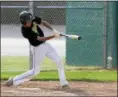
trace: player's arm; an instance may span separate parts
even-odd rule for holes
[[[59,32],[55,30],[57,29],[54,29],[51,25],[51,24],[46,21],[42,20],[40,17],[36,17],[36,15],[34,20],[37,24],[42,25],[53,31],[55,33],[59,33]]]
[[[43,20],[39,17],[35,16],[34,19],[34,20],[37,24],[42,25],[46,27],[51,30],[53,30],[52,26],[46,21]]]
[[[49,39],[55,38],[55,35],[51,35],[53,36],[43,37],[41,37],[37,36],[37,40],[42,41],[51,40]]]
[[[60,37],[60,35],[56,33],[55,34],[47,37],[43,37],[37,36],[37,40],[42,41],[50,40],[51,39]]]
[[[46,37],[41,37],[33,33],[34,34],[29,34],[28,39],[35,40],[33,41],[37,40],[41,41],[45,41],[58,37],[60,36],[57,34],[56,34]]]
[[[60,33],[58,31],[51,26],[51,24],[46,21],[42,20],[41,23],[43,25],[54,32],[55,33]]]
[[[49,29],[53,31],[54,28],[51,26],[51,24],[46,21],[42,20],[41,23],[43,25]]]

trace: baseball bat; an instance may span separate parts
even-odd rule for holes
[[[77,35],[73,35],[65,34],[60,34],[60,36],[63,36],[68,38],[73,39],[81,40],[81,36]]]

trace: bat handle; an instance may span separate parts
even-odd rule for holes
[[[60,34],[60,36],[69,37],[68,35],[64,34]]]
[[[59,35],[62,36],[62,34]]]
[[[60,34],[60,36],[66,36],[64,34]]]

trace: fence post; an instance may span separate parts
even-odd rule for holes
[[[114,11],[114,16],[115,20],[114,18],[115,28],[114,26],[115,32],[114,31],[115,35],[114,38],[115,36],[115,43],[114,41],[115,46],[114,49],[115,47],[115,52],[113,58],[114,56],[115,61],[114,59],[113,68],[114,68],[118,69],[117,67],[118,65],[118,58],[117,60],[118,56],[118,1],[115,1],[114,4],[114,8],[115,6]],[[113,50],[113,52],[114,52],[114,51]]]
[[[30,44],[29,45],[29,69],[31,70],[33,66],[33,51],[34,51]],[[34,8],[33,7],[34,3],[33,0],[30,0],[29,3],[29,11],[33,14],[31,15],[35,14],[32,12],[34,12]]]
[[[117,19],[118,21],[117,17],[118,19],[118,12],[117,14],[118,9],[117,5],[118,7],[118,5],[117,1],[113,2],[112,3],[112,12],[113,26],[113,38],[112,47],[113,45],[112,54],[113,60],[112,64],[112,68],[116,68],[117,66],[117,60],[118,62],[117,57],[117,42],[118,42],[117,40],[118,36],[117,38],[118,34],[117,35],[118,31],[118,27],[117,29],[118,24]]]
[[[106,0],[104,3],[105,8],[104,6],[104,34],[102,35],[104,35],[103,39],[104,38],[103,43],[103,47],[104,51],[103,49],[104,52],[104,56],[103,54],[104,60],[104,67],[102,67],[106,69],[107,67],[107,7],[108,5]]]
[[[118,69],[117,67],[118,65],[118,58],[117,60],[118,56],[118,1],[116,1],[115,4],[116,4],[116,8],[115,13],[116,13],[115,17],[116,21],[116,26],[115,24],[116,32],[115,31],[116,34],[116,65],[114,67]]]

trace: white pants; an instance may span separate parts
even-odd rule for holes
[[[69,83],[67,81],[66,79],[63,65],[61,59],[55,50],[50,44],[45,42],[45,43],[42,44],[37,47],[33,47],[34,51],[33,49],[33,55],[34,53],[33,58],[33,68],[30,70],[24,73],[13,78],[13,83],[14,85],[18,85],[26,81],[28,81],[34,77],[32,76],[38,75],[36,74],[40,73],[40,65],[45,56],[46,56],[53,60],[57,65],[59,75],[61,87],[62,86]]]

